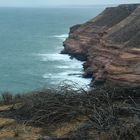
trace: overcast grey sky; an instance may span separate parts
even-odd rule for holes
[[[0,6],[22,6],[24,7],[29,6],[36,7],[40,6],[38,7],[43,6],[50,6],[65,5],[89,5],[104,4],[114,4],[129,3],[140,3],[140,0],[0,0]]]

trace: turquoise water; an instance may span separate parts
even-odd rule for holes
[[[81,77],[82,71],[82,63],[74,59],[72,61],[67,55],[63,55],[59,54],[63,48],[62,43],[67,36],[69,31],[69,27],[73,25],[78,23],[82,23],[92,18],[102,11],[104,7],[94,7],[92,8],[48,8],[44,9],[34,8],[0,8],[0,91],[9,91],[14,93],[30,91],[35,89],[53,87],[59,83],[64,80],[71,80],[78,83],[80,87],[81,86],[89,84],[90,79],[84,79]],[[76,73],[78,75],[70,75]]]

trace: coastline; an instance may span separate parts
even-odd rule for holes
[[[137,35],[130,39],[131,41],[123,46],[111,44],[105,45],[109,41],[104,42],[103,39],[107,39],[107,37],[103,35],[108,35],[107,30],[102,30],[102,28],[95,27],[92,22],[88,22],[82,25],[74,26],[71,30],[69,36],[64,43],[65,50],[62,52],[68,54],[83,60],[83,57],[78,57],[84,53],[86,56],[86,63],[84,63],[84,69],[89,71],[83,76],[88,77],[92,77],[100,83],[105,83],[101,86],[97,86],[94,90],[86,90],[82,88],[77,88],[77,85],[72,85],[64,84],[60,87],[56,87],[49,89],[43,89],[26,93],[14,95],[8,92],[4,92],[0,94],[0,139],[3,140],[72,140],[140,140],[140,91],[135,87],[139,87],[139,78],[137,82],[133,74],[139,76],[139,45],[137,47],[137,43],[139,44],[139,30]],[[124,76],[124,72],[130,73],[129,69],[133,69],[135,65],[135,71],[131,71],[131,76],[126,79],[124,77],[119,79],[119,86],[116,86],[116,79],[110,83],[107,83],[110,74],[119,76],[121,71],[123,77]],[[130,14],[135,8],[132,6],[125,5],[118,7],[122,10],[127,9]],[[107,66],[115,69],[106,73],[104,70]],[[125,88],[124,84],[124,80],[128,80],[128,84],[131,88]],[[140,15],[136,12],[132,14],[134,18]],[[124,68],[128,67],[128,69],[120,69],[120,64]],[[114,62],[119,67],[114,68]],[[121,54],[125,58],[122,62]],[[90,48],[92,42],[95,46]],[[95,18],[100,19],[102,14],[98,17]],[[115,27],[110,26],[109,30]],[[91,49],[87,51],[87,46]],[[129,24],[129,15],[127,20]],[[81,43],[86,43],[83,45],[81,47]],[[104,67],[103,63],[108,65]],[[97,20],[93,19],[93,23]],[[102,24],[101,20],[98,24]],[[114,35],[112,39],[116,39]],[[108,62],[111,58],[112,62]],[[131,22],[130,27],[133,27]],[[120,24],[117,24],[117,29]],[[117,33],[117,38],[120,37]],[[130,45],[129,48],[125,46]],[[115,11],[112,7],[111,10]],[[110,8],[106,8],[108,9],[110,12]],[[114,8],[116,9],[118,12],[118,8]],[[139,22],[139,18],[136,18]],[[91,33],[89,37],[89,32]],[[95,71],[97,75],[95,76]],[[113,55],[114,59],[112,59]],[[120,60],[118,64],[118,60]]]
[[[3,22],[0,22],[0,28],[1,32],[0,34],[1,38],[0,53],[1,66],[0,71],[1,78],[0,83],[0,92],[8,91],[13,93],[19,93],[26,92],[43,88],[50,88],[54,86],[59,84],[59,80],[63,81],[66,79],[70,80],[79,81],[76,83],[82,83],[82,80],[84,80],[84,84],[89,83],[86,79],[81,78],[78,76],[68,76],[65,72],[72,73],[80,71],[82,74],[82,67],[81,62],[74,59],[70,60],[68,55],[59,55],[60,51],[63,49],[62,42],[68,32],[70,26],[79,22],[83,23],[83,22],[96,15],[102,10],[102,8],[96,9],[92,8],[78,9],[55,9],[33,9],[27,10],[23,8],[18,8],[18,10],[13,8],[12,9],[2,8],[0,11],[0,20]],[[60,66],[65,66],[64,68]]]
[[[138,26],[140,21],[138,20],[140,12],[140,4],[130,4],[126,5],[124,4],[117,7],[113,7],[107,8],[100,14],[96,17],[89,21],[85,23],[80,25],[76,25],[70,28],[69,36],[64,42],[64,49],[61,53],[68,54],[77,59],[83,61],[87,61],[83,64],[84,72],[83,77],[91,77],[92,79],[91,85],[97,85],[104,82],[118,86],[127,88],[128,87],[136,89],[140,89],[140,75],[139,70],[140,72],[139,62],[140,58],[139,41],[139,28]],[[132,62],[134,63],[132,66]]]

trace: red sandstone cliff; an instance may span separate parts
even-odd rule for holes
[[[93,77],[93,83],[107,82],[110,83],[110,82],[119,86],[140,87],[140,5],[136,4],[131,4],[129,5],[121,5],[117,7],[106,8],[102,13],[93,19],[83,24],[74,26],[70,30],[69,37],[65,40],[64,45],[64,49],[62,53],[66,53],[72,56],[77,58],[77,59],[86,61],[84,64],[84,77]]]

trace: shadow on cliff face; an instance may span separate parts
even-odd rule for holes
[[[85,91],[84,89],[80,89],[74,88],[69,85],[63,85],[56,89],[52,89],[50,90],[46,89],[25,94],[21,95],[16,95],[16,98],[12,96],[12,101],[6,103],[12,105],[8,110],[0,112],[0,117],[7,118],[15,119],[19,123],[24,123],[25,126],[31,126],[43,128],[40,133],[44,139],[53,139],[88,140],[93,139],[108,140],[112,139],[121,140],[131,140],[135,139],[140,138],[139,131],[140,125],[140,94],[135,97],[134,91],[128,92],[132,94],[125,93],[124,89],[117,89],[114,87],[110,87],[112,88],[106,86],[94,89],[95,90]],[[5,97],[4,102],[2,101],[5,105]]]

